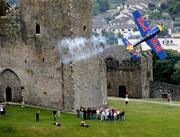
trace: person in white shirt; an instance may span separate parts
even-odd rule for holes
[[[4,108],[0,107],[0,112],[1,116],[3,113],[3,109]]]
[[[127,105],[129,101],[128,99],[128,95],[126,93],[125,100],[125,104]]]

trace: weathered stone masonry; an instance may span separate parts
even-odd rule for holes
[[[147,55],[143,57],[136,61],[129,60],[125,60],[121,62],[113,58],[108,58],[106,59],[107,69],[107,81],[108,95],[110,96],[125,97],[126,91],[128,91],[128,93],[129,97],[136,98],[148,98],[149,96],[149,83],[153,78],[152,65],[152,61],[151,56]]]
[[[150,82],[150,88],[151,86],[150,91],[150,97],[153,98],[161,98],[164,96],[162,95],[166,95],[163,97],[167,97],[168,94],[171,94],[172,95],[172,99],[175,100],[180,100],[180,86],[178,85],[174,85],[163,82],[153,81]]]
[[[0,101],[6,101],[10,100],[16,102],[21,102],[23,97],[26,104],[60,109],[70,111],[80,106],[89,106],[93,107],[100,106],[107,104],[106,75],[105,62],[98,56],[92,58],[87,61],[82,61],[70,64],[63,64],[58,50],[58,42],[62,39],[72,37],[82,37],[89,38],[91,35],[92,25],[91,18],[91,1],[87,0],[20,0],[19,7],[17,10],[8,11],[5,16],[0,16],[0,85]],[[9,96],[10,93],[12,98],[7,98],[7,92]]]

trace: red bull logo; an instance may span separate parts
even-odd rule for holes
[[[142,28],[142,29],[144,32],[149,30],[149,29],[145,24],[144,18],[142,16],[137,19],[137,20],[139,24]]]
[[[153,45],[153,46],[157,52],[160,52],[162,49],[162,47],[158,45],[158,40],[155,38],[151,39],[150,41]]]

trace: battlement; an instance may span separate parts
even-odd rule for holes
[[[119,61],[113,58],[109,57],[110,58],[106,58],[105,60],[107,68],[108,73],[109,72],[114,71],[132,71],[139,70],[141,67],[141,61],[139,60],[134,60],[128,59],[122,60],[122,63],[119,63]]]

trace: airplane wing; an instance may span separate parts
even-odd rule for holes
[[[140,11],[137,10],[132,13],[136,24],[137,25],[140,32],[143,37],[146,36],[146,35],[151,28],[149,24],[144,18],[141,14]]]
[[[122,41],[124,45],[123,45],[129,53],[131,57],[133,60],[137,60],[138,58],[136,50],[134,49],[132,44],[124,37],[123,37]]]
[[[146,40],[146,42],[150,47],[158,56],[160,59],[165,59],[167,56],[166,52],[165,52],[161,46],[160,42],[159,41],[156,37],[153,37],[153,38]]]

